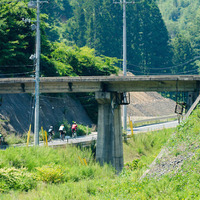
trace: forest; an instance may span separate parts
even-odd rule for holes
[[[49,0],[48,3],[41,3],[41,76],[65,76],[88,75],[107,75],[118,72],[118,68],[122,68],[123,46],[123,34],[122,30],[123,24],[123,15],[122,4],[113,2],[113,0]],[[200,65],[199,60],[199,47],[200,41],[199,34],[200,2],[193,0],[138,0],[133,3],[126,5],[127,23],[127,71],[131,72],[136,75],[180,74],[198,74]],[[28,8],[28,4],[29,0],[1,0],[0,7],[0,73],[1,77],[25,76],[34,76],[35,65],[33,61],[28,58],[35,52],[35,31],[31,29],[35,23],[36,17],[36,9]],[[26,23],[21,19],[31,19],[32,23]]]

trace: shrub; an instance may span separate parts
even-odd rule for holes
[[[26,141],[25,137],[26,138],[27,137],[20,135],[14,134],[10,134],[6,136],[5,139],[5,143],[9,145],[14,144],[25,143]]]
[[[82,136],[82,135],[86,135],[91,133],[91,128],[88,127],[80,124],[77,124],[78,128],[77,135]]]
[[[27,171],[27,170],[28,169],[24,168],[17,169],[13,167],[11,168],[1,168],[0,171],[0,192],[5,192],[10,190],[11,189],[18,190],[22,190],[27,191],[36,187],[36,178],[34,174]]]
[[[64,174],[61,166],[52,164],[53,165],[45,165],[41,167],[36,167],[36,169],[38,172],[38,176],[39,180],[41,180],[47,183],[56,183],[63,182],[64,180]]]

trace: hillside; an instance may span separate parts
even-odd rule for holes
[[[128,106],[127,110],[128,116],[132,117],[134,119],[135,117],[135,119],[143,117],[155,117],[159,116],[170,115],[174,114],[175,106],[176,103],[172,100],[167,98],[162,97],[159,93],[155,92],[133,92],[130,94],[131,100],[131,104],[129,105]]]
[[[78,101],[71,98],[67,95],[60,97],[56,98],[51,96],[46,96],[40,95],[40,128],[42,125],[44,129],[48,129],[49,126],[52,125],[57,129],[59,124],[66,120],[70,123],[73,121],[77,121],[77,123],[87,125],[91,125],[92,123],[85,111],[81,105]],[[34,100],[31,95],[25,94],[14,94],[7,95],[3,95],[3,102],[0,108],[0,130],[2,133],[11,132],[15,132],[24,133],[28,131],[30,124],[32,124],[32,129],[33,131],[34,115],[34,110],[33,108],[34,104]]]

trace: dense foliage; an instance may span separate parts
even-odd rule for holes
[[[36,15],[33,12],[24,8],[24,3],[21,2],[17,3],[5,3],[8,1],[2,0],[0,4],[0,73],[6,73],[10,75],[10,73],[23,73],[29,72],[34,70],[32,64],[29,59],[29,58],[33,51],[34,47],[34,36],[31,30],[29,25],[23,22],[22,19],[28,17],[32,18]]]
[[[144,1],[136,1],[136,4],[127,4],[127,50],[128,70],[136,74],[152,74],[161,73],[170,73],[169,67],[172,65],[172,57],[167,30],[163,21],[159,10],[154,0],[146,0]],[[63,28],[61,32],[62,37],[77,44],[79,47],[86,45],[92,48],[95,48],[99,54],[103,54],[107,56],[116,57],[122,60],[122,23],[122,5],[118,4],[113,4],[113,0],[93,1],[84,1],[80,0],[76,1],[70,0],[73,12],[73,16],[62,25]],[[157,69],[162,66],[163,70]]]
[[[107,57],[102,57],[101,65],[99,59],[91,59],[91,56],[102,55],[122,59],[122,4],[113,4],[112,0],[95,1],[91,0],[87,1],[83,0],[50,0],[48,4],[44,3],[41,7],[41,27],[42,39],[41,74],[46,76],[69,75],[105,75],[117,72],[112,68],[116,62]],[[127,58],[128,70],[136,74],[197,74],[199,66],[198,56],[199,48],[199,1],[178,0],[147,0],[141,1],[137,0],[134,4],[129,4],[126,6],[127,10]],[[31,31],[30,23],[25,23],[20,19],[27,18],[35,20],[36,13],[35,9],[28,9],[27,4],[29,0],[21,1],[12,1],[2,0],[0,6],[0,65],[1,74],[5,74],[20,75],[33,74],[34,69],[33,62],[29,59],[30,55],[34,53],[35,39],[35,31]],[[69,56],[76,57],[72,59],[70,64]],[[84,55],[89,58],[82,60]],[[72,62],[77,63],[76,69]],[[81,50],[81,56],[77,55]],[[70,53],[64,52],[66,50],[70,51]],[[88,67],[83,70],[86,65]],[[166,30],[165,22],[167,26]]]
[[[50,2],[46,8],[43,13],[48,12],[48,14],[41,14],[41,54],[41,76],[65,76],[88,75],[107,75],[118,72],[115,64],[118,62],[116,58],[111,58],[103,56],[97,57],[95,50],[87,47],[82,47],[80,48],[75,45],[71,46],[70,47],[66,41],[59,42],[60,37],[57,25],[58,21],[53,19],[58,18],[66,19],[71,15],[65,13],[69,7],[68,1],[63,1],[62,4],[55,5],[56,2]],[[28,58],[34,53],[35,39],[35,31],[31,30],[31,24],[34,25],[36,18],[36,10],[27,8],[27,2],[16,1],[10,2],[3,0],[0,5],[0,25],[1,29],[0,34],[0,65],[1,74],[11,76],[22,76],[34,74],[35,67],[33,62]],[[56,33],[58,38],[54,38],[55,43],[49,40],[49,39],[53,38]],[[31,19],[31,23],[23,21],[22,19]]]
[[[169,34],[172,39],[172,47],[174,52],[173,59],[173,64],[175,65],[172,69],[173,73],[186,74],[198,74],[198,69],[200,65],[199,60],[199,45],[200,39],[199,35],[200,27],[200,2],[195,0],[157,0],[158,5],[161,12],[164,20],[166,24]]]

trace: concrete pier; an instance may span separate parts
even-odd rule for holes
[[[121,171],[123,167],[123,149],[122,130],[121,115],[121,111],[120,106],[117,101],[120,94],[119,93],[101,92],[96,92],[95,97],[98,103],[98,134],[97,139],[96,156],[96,160],[102,165],[105,163],[111,163],[118,173]]]

